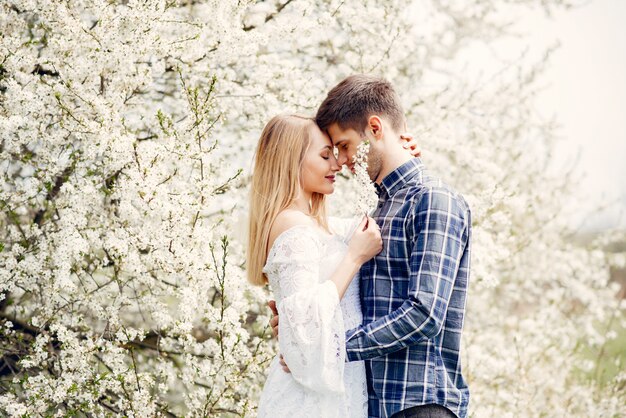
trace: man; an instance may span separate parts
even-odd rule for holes
[[[466,417],[469,401],[469,391],[461,372],[460,346],[469,274],[471,225],[469,208],[463,197],[429,173],[420,160],[407,154],[399,134],[407,126],[398,95],[386,80],[364,75],[355,75],[347,78],[332,89],[317,111],[316,122],[320,128],[328,133],[338,150],[338,163],[352,168],[356,148],[362,141],[369,140],[368,174],[375,183],[379,199],[377,207],[372,216],[381,228],[384,250],[360,269],[363,325],[346,333],[347,361],[365,360],[368,384],[370,417]],[[274,327],[279,320],[276,316],[271,322]]]

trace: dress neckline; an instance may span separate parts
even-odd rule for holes
[[[311,225],[305,224],[298,224],[288,228],[279,234],[274,240],[270,248],[266,259],[265,264],[270,260],[273,250],[277,247],[277,243],[280,241],[292,231],[298,229],[304,228],[305,229],[309,229],[313,231],[320,236],[324,237],[326,239],[331,239],[340,237],[338,234],[329,233],[325,231],[319,227]]]

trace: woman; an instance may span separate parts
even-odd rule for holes
[[[271,364],[258,409],[259,417],[367,417],[367,389],[363,362],[345,363],[345,330],[360,325],[361,319],[358,282],[352,280],[363,264],[382,250],[382,242],[377,224],[373,219],[364,217],[356,228],[342,227],[331,231],[325,212],[325,195],[334,192],[335,173],[340,170],[333,152],[333,146],[328,136],[317,127],[312,119],[290,115],[273,117],[263,130],[256,152],[254,174],[252,181],[247,269],[249,280],[256,285],[271,284],[281,319],[279,326],[279,347],[292,373],[285,373],[280,367],[278,355]]]

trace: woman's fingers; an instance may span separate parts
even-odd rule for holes
[[[367,215],[364,215],[364,216],[360,223],[359,228],[360,231],[364,231],[368,228],[369,218]]]
[[[420,156],[421,154],[421,150],[419,146],[418,141],[414,138],[412,134],[408,133],[403,133],[400,137],[408,142],[402,146],[406,149],[409,149],[411,154],[414,156]]]

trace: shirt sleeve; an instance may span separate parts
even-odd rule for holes
[[[320,283],[319,272],[321,256],[319,239],[314,232],[299,228],[287,231],[287,236],[281,240],[270,265],[266,267],[270,284],[279,286],[281,298],[277,303],[279,315],[279,348],[294,379],[307,388],[320,393],[340,393],[344,392],[343,377],[345,357],[345,333],[338,294],[335,284],[329,280]]]
[[[363,360],[386,355],[436,336],[442,329],[457,274],[468,239],[469,219],[469,211],[464,203],[445,189],[430,189],[421,196],[407,222],[412,245],[410,256],[409,296],[400,307],[375,321],[348,331],[346,336],[347,361]]]

